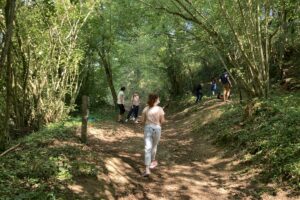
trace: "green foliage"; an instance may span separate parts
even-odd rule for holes
[[[72,167],[73,171],[72,174],[76,176],[93,176],[93,177],[97,175],[98,171],[96,166],[93,162],[92,164],[80,161],[75,161],[77,162],[74,162]]]
[[[100,172],[98,162],[102,162],[101,158],[86,146],[82,144],[79,138],[76,134],[78,128],[81,124],[81,117],[73,117],[59,123],[54,123],[50,124],[38,131],[14,142],[22,144],[17,149],[0,158],[0,199],[70,199],[85,199],[81,196],[77,196],[69,191],[68,185],[75,183],[77,179],[86,177],[96,179]],[[93,126],[107,120],[112,121],[116,115],[115,110],[111,107],[106,106],[90,113],[89,118],[89,125]]]
[[[0,195],[1,199],[64,199],[68,198],[70,194],[65,193],[67,184],[73,183],[75,177],[79,177],[90,176],[95,177],[98,172],[96,165],[87,160],[98,158],[93,153],[83,149],[79,139],[75,136],[76,128],[81,124],[75,120],[70,120],[56,124],[51,124],[41,130],[15,142],[21,142],[20,149],[10,153],[1,158],[0,167]]]
[[[299,118],[300,108],[299,106],[300,98],[299,94],[287,94],[283,95],[273,94],[274,96],[268,100],[258,101],[255,103],[253,116],[245,120],[243,114],[243,106],[231,105],[224,107],[224,113],[220,118],[205,126],[205,132],[209,133],[216,143],[244,155],[244,160],[258,166],[262,171],[265,181],[273,181],[286,182],[295,188],[300,189],[300,123]]]
[[[110,67],[113,84],[118,90],[122,85],[127,87],[126,94],[128,98],[133,92],[139,92],[143,103],[146,102],[147,94],[154,91],[160,94],[162,101],[168,99],[169,95],[180,96],[199,82],[207,82],[214,76],[218,76],[225,65],[230,68],[233,76],[240,78],[237,82],[243,89],[260,96],[255,90],[259,88],[261,94],[266,93],[269,83],[269,72],[273,73],[276,82],[275,74],[287,67],[293,68],[296,75],[299,70],[299,25],[299,1],[269,1],[271,6],[258,9],[261,5],[257,0],[251,5],[244,1],[214,1],[165,1],[149,0],[150,4],[129,0],[109,1],[53,1],[18,1],[11,51],[12,81],[8,82],[6,70],[1,71],[0,84],[0,110],[4,111],[8,104],[12,104],[8,118],[4,112],[0,113],[0,131],[4,129],[8,120],[11,131],[36,130],[51,122],[60,121],[73,109],[76,96],[78,106],[82,95],[90,95],[90,107],[93,111],[89,119],[91,123],[106,120],[113,120],[111,108],[105,109],[101,107],[104,103],[113,104],[104,67],[105,63]],[[213,130],[217,143],[243,149],[253,163],[262,163],[273,170],[264,170],[271,178],[290,179],[295,186],[299,180],[299,95],[291,95],[275,96],[270,99],[256,102],[254,116],[241,124],[243,107],[227,107],[223,116],[217,121],[206,126],[208,130]],[[79,148],[68,145],[57,147],[51,146],[58,141],[68,141],[75,138],[69,136],[74,130],[69,122],[49,126],[41,131],[32,134],[22,141],[22,154],[17,153],[6,155],[0,165],[0,195],[6,197],[10,194],[19,199],[29,198],[38,199],[43,194],[54,199],[56,194],[47,192],[62,186],[60,182],[71,182],[74,176],[87,175],[94,176],[97,170],[93,164],[75,159],[77,155],[93,156]],[[0,20],[0,29],[3,34],[6,30],[5,21]],[[0,1],[1,11],[0,18],[3,19],[5,2]],[[267,18],[264,12],[268,9],[273,12]],[[184,105],[189,105],[195,100],[189,95],[189,101]],[[189,14],[178,2],[182,2],[190,12]],[[4,134],[0,133],[0,145],[4,139]],[[156,10],[157,6],[166,12]],[[260,23],[260,29],[253,26]],[[265,48],[268,41],[271,48]],[[14,192],[9,188],[17,188]],[[271,70],[267,69],[270,63]],[[206,26],[210,31],[205,30]]]
[[[0,88],[0,110],[4,111],[7,106],[8,113],[4,116],[5,112],[0,113],[0,125],[1,129],[0,136],[0,144],[3,144],[2,140],[4,137],[3,130],[9,129],[12,135],[21,135],[39,129],[44,125],[51,122],[56,122],[66,117],[69,112],[74,109],[74,104],[81,82],[79,78],[80,73],[79,68],[79,64],[83,60],[84,46],[78,36],[81,29],[93,7],[92,1],[86,1],[83,3],[72,4],[68,1],[17,1],[17,8],[14,21],[14,28],[12,38],[12,46],[10,52],[10,58],[7,64],[11,66],[11,72],[7,69],[1,67]],[[1,32],[5,33],[5,25],[1,19]],[[1,14],[5,11],[1,6]],[[5,128],[9,122],[8,128]]]

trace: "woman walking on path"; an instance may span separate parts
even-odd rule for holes
[[[160,101],[158,95],[154,94],[150,94],[148,100],[148,106],[144,108],[144,109],[142,113],[142,121],[145,125],[144,130],[145,154],[145,164],[146,168],[145,172],[142,176],[149,176],[151,172],[149,170],[155,168],[158,164],[158,163],[155,159],[158,144],[160,139],[161,133],[161,125],[165,120],[163,108],[157,105],[161,102]]]
[[[133,121],[135,121],[135,123],[139,122],[137,121],[139,109],[140,99],[138,93],[134,93],[131,100],[132,104],[131,109],[128,114],[127,117],[128,118],[124,121],[127,122],[130,118],[133,113]]]

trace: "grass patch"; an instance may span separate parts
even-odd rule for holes
[[[89,198],[81,194],[74,194],[68,187],[68,185],[75,183],[77,178],[88,177],[92,178],[97,181],[97,175],[101,169],[96,165],[101,161],[98,155],[88,149],[85,145],[81,144],[80,140],[76,134],[76,130],[81,124],[81,117],[73,117],[63,122],[49,125],[37,132],[31,134],[14,142],[13,144],[22,143],[17,149],[0,158],[0,199],[10,200],[11,199],[84,199]],[[99,122],[113,119],[114,111],[110,109],[104,109],[90,114],[90,122]]]
[[[92,109],[94,110],[89,110],[88,122],[92,124],[95,123],[106,121],[115,121],[117,117],[118,111],[117,109],[111,106],[107,105],[108,106],[104,106],[97,108]],[[68,121],[73,122],[81,122],[81,116],[79,112],[76,113],[71,116]]]
[[[234,105],[230,104],[222,107],[223,111],[222,116],[214,121],[207,124],[199,129],[195,130],[197,133],[209,134],[215,143],[232,151],[240,153],[243,157],[244,161],[253,166],[259,167],[262,171],[261,175],[266,183],[274,181],[287,184],[297,191],[300,190],[300,94],[282,94],[280,95],[275,95],[269,99],[255,102],[255,109],[251,118],[244,119],[244,106],[237,104]]]

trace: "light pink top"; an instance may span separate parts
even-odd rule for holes
[[[136,95],[132,97],[132,104],[136,106],[139,106],[140,102],[139,97],[140,96]]]
[[[145,107],[142,113],[142,114],[145,119],[145,124],[148,125],[152,124],[161,126],[161,122],[160,121],[163,116],[164,118],[165,113],[161,107],[159,106],[154,106],[150,108],[149,109],[149,106]]]

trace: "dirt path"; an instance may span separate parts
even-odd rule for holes
[[[217,200],[228,199],[291,199],[285,197],[286,194],[281,192],[276,196],[258,194],[254,185],[250,182],[250,178],[246,175],[240,176],[236,168],[239,161],[233,156],[226,156],[223,151],[213,146],[205,137],[193,132],[192,127],[202,125],[220,114],[217,108],[223,104],[218,103],[211,103],[208,105],[201,105],[187,109],[175,115],[168,116],[168,122],[164,125],[161,140],[159,145],[157,158],[159,161],[159,166],[154,170],[149,178],[144,178],[140,176],[144,169],[143,160],[143,129],[141,125],[129,123],[127,124],[119,124],[112,122],[108,122],[96,124],[90,128],[90,135],[88,148],[95,152],[99,158],[98,162],[100,171],[97,182],[85,177],[78,179],[77,183],[69,187],[75,192],[80,188],[84,188],[86,197],[92,199],[97,199],[101,198],[108,199],[185,199]],[[213,113],[205,114],[207,110],[214,111]]]

